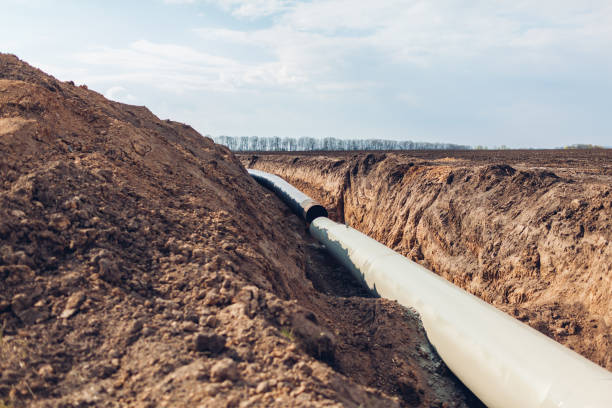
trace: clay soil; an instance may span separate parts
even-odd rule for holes
[[[332,217],[363,232],[604,367],[612,371],[612,149],[591,150],[348,152],[289,154],[246,154],[239,156],[244,165],[280,175],[328,207]]]
[[[148,109],[109,101],[85,87],[59,81],[10,55],[0,55],[0,407],[150,407],[345,406],[392,407],[396,406],[465,407],[479,404],[445,367],[427,341],[417,315],[393,302],[371,297],[307,235],[306,226],[273,195],[254,182],[233,154],[182,123],[158,120]]]

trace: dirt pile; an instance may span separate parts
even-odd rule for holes
[[[612,150],[589,151],[461,152],[423,152],[360,154],[349,153],[241,156],[244,165],[280,175],[330,208],[332,217],[354,227],[578,352],[612,371]]]
[[[257,185],[231,153],[183,124],[156,119],[147,109],[113,102],[90,90],[59,81],[9,55],[0,55],[0,404],[41,407],[104,406],[174,407],[179,406],[466,406],[470,398],[429,347],[417,317],[392,302],[367,298],[359,286],[346,280],[341,269],[306,234],[305,227],[277,198]]]

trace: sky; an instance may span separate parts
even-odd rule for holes
[[[0,52],[11,53],[61,80],[84,84],[113,100],[147,107],[156,115],[190,124],[203,135],[370,138],[454,143],[471,145],[550,148],[580,143],[612,146],[612,0],[307,0],[129,0],[0,0]]]

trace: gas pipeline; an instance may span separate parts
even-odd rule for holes
[[[612,408],[612,373],[576,353],[442,278],[418,264],[352,228],[329,219],[325,208],[278,176],[256,170],[248,169],[254,179],[274,193],[309,224],[309,231],[337,261],[344,265],[358,279],[378,295],[393,300],[418,312],[429,340],[451,371],[487,406],[506,408],[550,408],[555,407]]]
[[[259,183],[263,186],[273,191],[297,214],[304,219],[307,223],[311,223],[316,217],[328,217],[328,212],[324,207],[305,194],[288,183],[280,177],[269,173],[252,169],[248,169],[249,174]]]

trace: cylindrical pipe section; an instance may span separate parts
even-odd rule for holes
[[[294,212],[305,220],[310,223],[315,219],[319,217],[328,217],[328,212],[324,207],[297,189],[280,177],[269,173],[253,169],[247,169],[249,173],[258,183],[271,190],[281,198]]]
[[[397,301],[404,306],[414,308],[420,315],[429,340],[445,362],[467,387],[489,407],[528,408],[569,407],[612,408],[612,373],[597,365],[483,301],[354,229],[320,216],[310,224],[310,233],[322,243],[333,256],[380,296]]]

